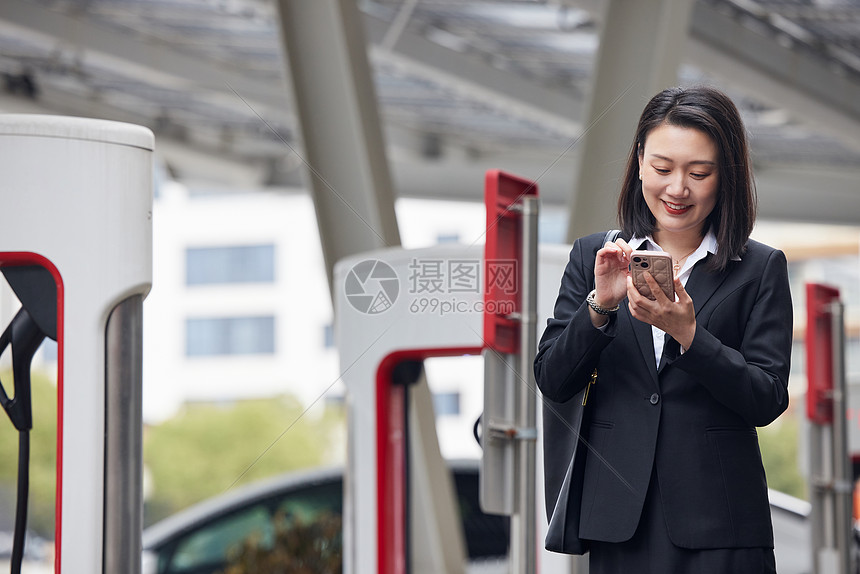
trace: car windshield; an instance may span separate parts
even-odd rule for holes
[[[340,548],[342,535],[340,519],[343,505],[342,477],[333,477],[329,480],[285,487],[279,492],[251,499],[220,513],[216,513],[152,548],[157,556],[157,574],[213,574],[224,570],[231,560],[235,561],[240,551],[247,551],[249,544],[262,552],[273,551],[279,536],[288,538],[306,547],[316,546],[320,549]],[[508,552],[509,522],[507,517],[488,515],[480,511],[478,473],[476,469],[457,469],[453,470],[458,506],[464,531],[467,553],[470,561],[505,558]]]
[[[273,548],[277,527],[289,528],[293,524],[310,524],[324,516],[340,516],[342,509],[342,484],[340,479],[285,491],[269,497],[251,502],[240,508],[215,517],[158,548],[158,574],[201,574],[214,572],[225,566],[230,558],[240,551],[245,543],[264,550]]]

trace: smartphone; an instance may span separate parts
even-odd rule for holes
[[[644,273],[648,270],[671,302],[675,300],[673,264],[671,256],[665,252],[660,251],[634,250],[631,255],[630,271],[634,285],[641,294],[652,300],[656,300],[644,278]]]

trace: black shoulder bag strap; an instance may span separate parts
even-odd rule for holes
[[[617,240],[621,233],[621,229],[612,229],[607,231],[603,242],[598,248],[599,249],[603,247],[608,242],[613,242],[613,243]]]

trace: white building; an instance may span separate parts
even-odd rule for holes
[[[223,402],[293,393],[307,406],[342,400],[344,391],[338,375],[349,365],[339,365],[332,335],[332,305],[325,274],[312,202],[302,190],[257,191],[222,191],[166,182],[159,189],[153,208],[154,244],[153,288],[144,305],[144,420],[153,424],[172,416],[184,402]],[[482,407],[482,365],[480,357],[428,360],[427,371],[436,402],[440,438],[447,457],[479,456],[478,444],[468,438]],[[396,204],[404,247],[421,247],[442,242],[484,244],[485,206],[476,203],[403,200]]]
[[[192,190],[170,181],[161,186],[153,211],[153,288],[145,303],[144,352],[144,419],[151,423],[170,416],[185,401],[219,402],[292,393],[308,406],[337,382],[338,376],[337,356],[331,344],[332,305],[325,277],[312,203],[307,195],[297,192],[267,193],[219,193],[215,190]]]

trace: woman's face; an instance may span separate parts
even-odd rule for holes
[[[706,220],[716,204],[719,188],[719,177],[717,147],[708,135],[696,129],[663,124],[650,132],[646,137],[644,148],[639,157],[640,174],[644,198],[657,223],[657,232],[679,233],[688,232],[703,234]]]

